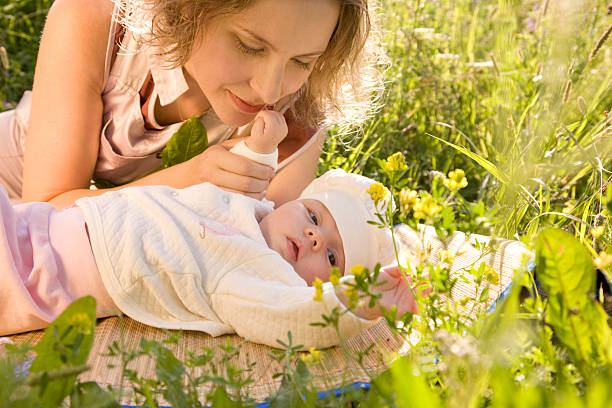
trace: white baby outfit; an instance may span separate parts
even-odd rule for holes
[[[234,332],[255,342],[278,347],[277,339],[287,341],[287,332],[291,331],[294,344],[303,344],[305,348],[332,346],[340,341],[334,329],[309,326],[335,307],[345,308],[338,299],[331,284],[324,284],[323,302],[313,302],[315,292],[278,253],[268,248],[257,223],[274,208],[272,202],[255,200],[239,194],[227,192],[207,182],[184,189],[161,186],[135,187],[77,200],[75,207],[60,211],[45,203],[29,203],[11,207],[6,197],[0,196],[5,233],[0,236],[0,264],[6,275],[0,283],[0,293],[6,298],[0,300],[0,336],[45,327],[73,300],[90,293],[99,301],[98,316],[109,316],[114,305],[127,315],[143,323],[163,328],[205,331],[214,336]],[[374,323],[346,312],[339,323],[343,336],[349,337]],[[265,155],[252,152],[243,141],[231,150],[275,168],[277,152]]]
[[[234,332],[255,342],[278,347],[277,339],[287,340],[287,332],[291,331],[294,343],[310,347],[327,347],[339,342],[334,328],[311,327],[309,323],[322,321],[321,315],[337,307],[345,309],[329,283],[325,285],[322,302],[312,301],[316,290],[308,285],[278,253],[267,247],[257,221],[272,210],[271,206],[245,196],[226,192],[208,182],[180,190],[162,186],[128,188],[93,198],[83,198],[77,201],[87,223],[94,256],[107,291],[120,310],[138,321],[161,328],[200,330],[215,336]],[[340,328],[344,336],[352,336],[374,323],[346,312],[341,320]]]

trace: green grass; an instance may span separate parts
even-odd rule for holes
[[[399,186],[443,196],[440,177],[456,167],[465,170],[469,186],[447,201],[456,213],[456,227],[460,230],[520,239],[532,246],[537,239],[541,259],[549,264],[548,284],[553,292],[560,281],[561,294],[548,300],[537,298],[517,306],[518,291],[514,291],[511,304],[498,315],[467,328],[456,312],[440,309],[427,312],[435,323],[445,322],[449,337],[441,338],[428,327],[423,328],[424,342],[380,377],[368,395],[358,397],[361,406],[410,406],[412,398],[429,406],[605,406],[609,401],[611,342],[605,316],[584,290],[564,289],[570,283],[593,277],[589,258],[602,251],[612,253],[610,216],[612,193],[606,205],[605,192],[612,180],[612,83],[612,38],[604,39],[612,24],[612,15],[605,0],[383,0],[384,40],[393,64],[385,74],[387,86],[384,108],[363,128],[361,137],[345,141],[330,137],[319,164],[319,171],[341,166],[385,181],[379,162],[398,150],[403,153],[408,167]],[[25,89],[30,89],[39,37],[50,0],[0,1],[0,45],[7,49],[9,68],[0,67],[0,98],[5,108],[14,106]],[[308,388],[308,377],[303,368],[286,372],[288,381],[306,388],[284,389],[279,398],[298,398],[295,393]],[[462,337],[473,339],[479,351],[460,358],[445,349],[449,342],[459,344]],[[542,231],[550,225],[570,232],[568,236]],[[443,271],[431,269],[430,277],[444,285]],[[341,406],[341,401],[328,401],[317,406]],[[432,366],[433,355],[447,364]],[[581,326],[580,337],[566,329]],[[587,356],[582,349],[598,349]],[[567,260],[581,259],[578,267]],[[551,328],[559,335],[553,339]]]
[[[33,76],[40,37],[48,9],[52,3],[52,0],[0,0],[0,47],[4,47],[8,60],[8,70],[6,65],[0,62],[0,111],[14,107],[25,90],[32,89]]]
[[[589,56],[598,39],[612,23],[605,1],[548,2],[542,1],[399,1],[387,0],[384,9],[385,38],[393,64],[387,75],[389,89],[385,106],[365,132],[366,143],[360,147],[362,153],[376,143],[372,158],[384,158],[394,151],[402,151],[409,162],[412,187],[427,190],[435,172],[447,173],[450,169],[461,168],[466,171],[470,184],[465,195],[471,201],[483,200],[488,208],[500,206],[493,231],[502,236],[527,235],[527,241],[544,225],[556,225],[584,235],[579,223],[566,216],[549,214],[555,212],[577,217],[592,227],[601,211],[599,193],[610,181],[612,146],[611,119],[604,113],[612,108],[612,57],[609,44],[605,42],[590,63]],[[323,168],[340,165],[371,175],[376,175],[375,160],[366,160],[359,153],[347,161],[337,157],[343,146],[329,144],[330,155],[324,156]],[[476,161],[438,139],[464,147],[476,156],[493,164],[502,177],[497,177]],[[571,80],[571,91],[563,98],[567,83]]]

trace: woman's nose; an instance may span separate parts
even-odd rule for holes
[[[284,66],[268,64],[259,71],[253,78],[251,82],[251,85],[253,89],[264,104],[275,104],[281,97],[284,78]]]

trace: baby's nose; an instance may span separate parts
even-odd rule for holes
[[[322,239],[320,234],[319,231],[313,228],[311,228],[307,230],[306,234],[311,243],[311,249],[314,251],[318,251],[322,246]]]

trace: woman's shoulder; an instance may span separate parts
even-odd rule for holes
[[[115,5],[113,1],[87,0],[55,0],[50,9],[49,14],[49,18],[74,19],[78,19],[80,24],[93,23],[95,25],[89,28],[95,29],[98,26],[105,23],[107,29],[110,23]]]
[[[37,67],[38,72],[41,59],[48,62],[45,66],[52,70],[61,70],[67,73],[71,73],[73,81],[98,88],[102,86],[104,71],[104,64],[114,5],[111,1],[103,0],[56,0],[49,11],[42,38]]]

